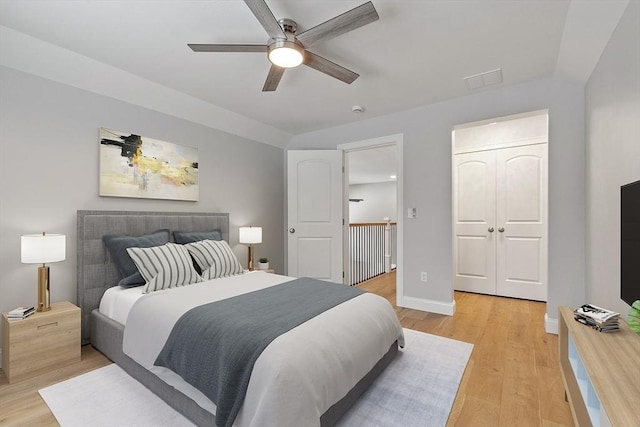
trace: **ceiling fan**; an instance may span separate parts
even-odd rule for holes
[[[270,38],[266,45],[242,44],[187,44],[195,52],[260,52],[267,53],[269,60],[272,64],[262,91],[275,91],[286,68],[291,68],[303,64],[335,78],[349,84],[360,76],[356,73],[315,54],[305,49],[319,41],[333,38],[380,19],[371,1],[370,1],[348,11],[299,34],[297,32],[297,22],[287,18],[276,20],[274,16],[264,0],[244,0],[247,5],[266,31]]]

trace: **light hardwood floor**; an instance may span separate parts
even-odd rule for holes
[[[0,426],[59,426],[53,415],[38,393],[39,389],[88,372],[111,363],[108,359],[88,344],[82,347],[80,362],[53,370],[45,374],[8,385],[4,372],[0,371]]]
[[[395,272],[363,283],[359,287],[387,298],[395,308],[403,327],[473,343],[474,348],[453,407],[448,426],[479,427],[573,426],[569,407],[564,398],[564,393],[558,361],[557,336],[544,333],[543,320],[546,304],[535,302],[455,292],[456,315],[445,316],[397,307],[395,295]],[[38,394],[39,389],[109,364],[109,360],[90,346],[83,346],[82,351],[82,362],[55,370],[46,374],[9,385],[4,374],[0,372],[0,426],[57,426],[55,419]]]
[[[464,426],[511,427],[542,426],[546,427],[573,426],[570,408],[564,397],[564,391],[558,359],[558,336],[544,332],[544,316],[546,309],[545,303],[459,292],[455,292],[456,312],[453,317],[396,307],[395,272],[362,283],[358,288],[378,294],[388,299],[394,307],[403,327],[471,343],[474,348],[461,383],[447,426]]]

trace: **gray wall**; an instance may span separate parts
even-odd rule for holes
[[[448,303],[452,301],[452,245],[451,130],[454,125],[518,113],[548,108],[550,117],[549,178],[549,294],[547,313],[550,318],[557,318],[557,307],[564,304],[574,305],[583,303],[585,296],[585,187],[584,86],[555,79],[548,79],[530,83],[484,91],[469,96],[341,126],[295,136],[286,149],[334,149],[339,144],[394,134],[404,134],[404,201],[403,212],[409,207],[417,207],[417,218],[404,220],[404,296]],[[420,271],[428,271],[429,283],[419,282]]]
[[[35,304],[37,300],[37,265],[20,263],[20,235],[45,231],[67,234],[67,252],[65,262],[50,264],[52,302],[67,300],[76,302],[76,209],[230,212],[230,243],[242,263],[246,266],[247,246],[238,244],[238,226],[258,225],[263,227],[263,244],[256,246],[256,256],[266,256],[278,272],[284,272],[283,207],[284,158],[282,149],[238,137],[210,128],[10,69],[0,68],[0,311],[6,311],[20,305]],[[99,127],[105,127],[199,148],[200,201],[196,202],[169,201],[104,197],[98,196]]]
[[[620,186],[640,179],[640,2],[632,0],[600,59],[586,86],[587,144],[588,153],[587,170],[587,301],[625,314],[629,308],[620,298]]]
[[[396,181],[389,182],[349,185],[349,198],[359,198],[364,200],[360,202],[349,202],[349,220],[351,223],[358,222],[382,222],[384,217],[388,217],[393,221],[397,220],[396,191]]]

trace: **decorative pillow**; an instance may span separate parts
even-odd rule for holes
[[[173,231],[174,241],[179,244],[186,244],[200,241],[205,240],[222,240],[222,235],[220,229],[213,229],[215,230],[207,231],[188,232],[184,231]],[[193,258],[193,263],[196,270],[201,276],[202,270],[197,262]]]
[[[131,288],[140,286],[145,285],[145,281],[139,271],[138,271],[132,275],[126,277],[122,279],[118,282],[118,286],[125,288]]]
[[[174,241],[179,244],[186,244],[204,240],[215,240],[217,241],[222,240],[222,234],[220,229],[216,229],[209,231],[196,231],[192,232],[180,231],[173,231]]]
[[[203,279],[211,279],[241,274],[245,271],[226,241],[203,240],[195,243],[190,243],[185,246],[201,268]]]
[[[171,243],[164,244],[166,245],[144,248],[127,248],[127,251],[135,264],[146,281],[145,293],[176,287],[183,286],[203,281],[194,268],[188,250],[182,245]]]
[[[168,229],[161,229],[147,235],[140,236],[116,235],[107,235],[103,236],[103,240],[110,254],[113,261],[121,274],[122,279],[118,285],[125,287],[131,287],[145,284],[145,280],[143,279],[126,249],[132,247],[137,247],[144,248],[163,245],[169,242],[170,232]]]

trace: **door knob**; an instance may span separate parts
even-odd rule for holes
[[[494,229],[495,228],[492,227],[488,228],[488,231],[492,233],[493,231],[494,233]]]
[[[291,228],[290,227],[289,232],[293,234],[294,232],[295,234],[295,228]]]
[[[498,228],[498,231],[502,233],[503,231],[504,233],[504,229],[505,228],[502,227]]]

